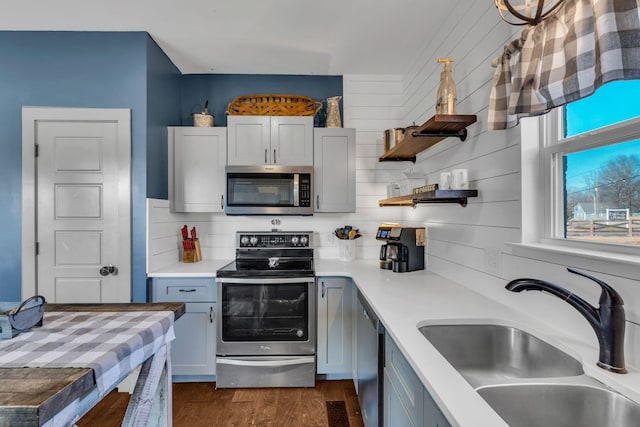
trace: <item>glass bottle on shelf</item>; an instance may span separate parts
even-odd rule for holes
[[[436,114],[451,115],[456,114],[457,95],[455,83],[453,79],[453,73],[452,64],[454,60],[451,58],[441,58],[437,61],[443,64],[443,69],[441,73],[441,78],[437,93]]]

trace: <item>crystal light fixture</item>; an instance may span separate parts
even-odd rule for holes
[[[512,25],[536,25],[542,21],[557,10],[565,0],[494,0],[501,18],[506,22]]]

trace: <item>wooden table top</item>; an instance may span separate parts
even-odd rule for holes
[[[173,311],[175,316],[175,321],[185,313],[185,303],[166,303],[116,303],[94,304],[55,304],[47,303],[45,306],[45,311],[70,312],[86,311],[87,312],[106,312],[129,311]]]
[[[93,370],[89,368],[0,368],[0,425],[9,425],[13,427],[39,426],[45,423],[74,400],[90,391],[95,385]],[[133,311],[173,311],[177,320],[185,313],[185,303],[78,304],[52,304],[46,303],[45,311],[60,311],[65,312],[86,311],[90,312]]]

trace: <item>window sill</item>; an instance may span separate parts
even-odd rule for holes
[[[638,270],[640,267],[640,256],[637,255],[582,248],[574,246],[566,246],[549,242],[543,243],[506,243],[506,245],[512,248],[512,255],[524,257],[555,264],[570,266],[579,268],[627,278],[637,280]]]

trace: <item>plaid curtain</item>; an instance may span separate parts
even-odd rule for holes
[[[494,130],[505,129],[516,126],[520,118],[542,114],[555,107],[589,96],[600,86],[611,81],[625,79],[640,79],[640,0],[567,0],[554,15],[537,25],[524,28],[520,37],[504,47],[504,53],[492,62],[496,68],[490,98],[488,118],[488,129]]]

